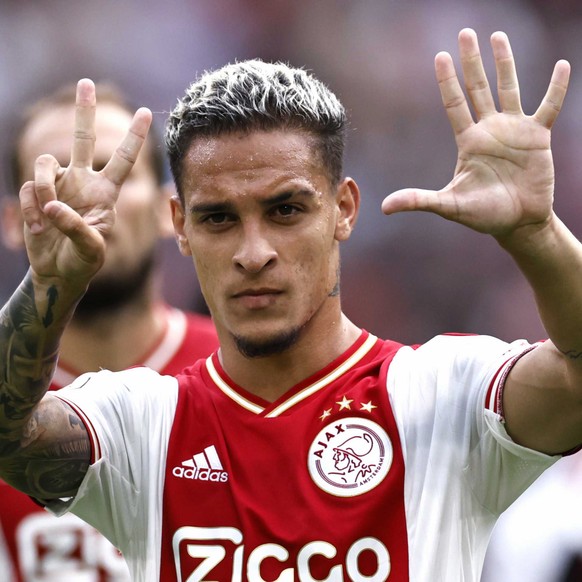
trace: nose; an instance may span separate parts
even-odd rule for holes
[[[267,238],[261,231],[260,227],[256,225],[246,225],[241,231],[241,239],[239,247],[233,257],[233,262],[235,266],[250,273],[258,273],[266,267],[273,264],[277,257],[277,253]]]

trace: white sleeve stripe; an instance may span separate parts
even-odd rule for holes
[[[91,464],[92,464],[98,461],[102,458],[101,446],[96,432],[92,423],[83,411],[77,405],[66,398],[55,393],[54,395],[66,403],[77,413],[84,425],[90,438],[91,450]]]
[[[504,384],[510,364],[515,360],[512,358],[503,364],[503,365],[497,372],[492,382],[492,387],[490,390],[489,400],[486,407],[490,410],[500,415],[502,387]]]
[[[503,417],[502,397],[507,377],[517,361],[524,355],[534,349],[539,344],[535,344],[528,347],[527,349],[506,361],[500,368],[495,375],[492,381],[487,397],[486,408]]]

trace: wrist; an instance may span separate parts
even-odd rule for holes
[[[89,284],[89,280],[85,281],[77,279],[73,280],[65,280],[59,277],[53,277],[39,276],[31,268],[27,277],[30,277],[37,312],[45,325],[62,320],[68,321],[74,310],[77,304],[86,291]]]
[[[509,253],[514,256],[533,257],[539,256],[545,250],[552,251],[555,246],[566,233],[570,234],[566,228],[553,211],[548,218],[543,222],[521,226],[507,234],[494,236],[500,246]]]
[[[511,256],[530,282],[534,287],[552,285],[571,285],[565,280],[570,280],[572,273],[579,273],[582,269],[582,246],[580,242],[556,215],[552,214],[550,218],[544,224],[523,226],[507,237],[497,238],[498,242]]]

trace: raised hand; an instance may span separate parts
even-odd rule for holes
[[[25,223],[25,234],[27,250],[33,273],[41,279],[61,279],[84,286],[103,263],[107,238],[115,220],[115,205],[122,184],[130,172],[146,137],[151,121],[151,112],[145,108],[139,109],[135,115],[127,135],[104,168],[99,173],[92,169],[95,138],[94,124],[96,104],[95,87],[92,81],[83,78],[77,85],[75,131],[72,140],[71,162],[67,168],[62,168],[52,155],[41,155],[35,163],[34,180],[24,184],[20,192],[21,207]]]
[[[442,98],[458,147],[458,160],[452,181],[441,190],[435,191],[408,188],[393,193],[383,201],[382,209],[385,214],[415,210],[430,211],[479,231],[503,238],[525,225],[543,226],[552,216],[554,173],[550,144],[550,130],[561,108],[567,89],[571,66],[565,61],[559,61],[555,66],[547,92],[536,112],[531,117],[522,112],[516,69],[508,38],[503,32],[496,32],[490,37],[495,60],[500,111],[497,111],[494,100],[484,69],[475,32],[465,28],[459,35],[459,45],[466,90],[476,115],[475,122],[459,82],[451,56],[443,51],[435,57],[435,67]]]

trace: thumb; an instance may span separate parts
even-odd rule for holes
[[[409,188],[396,191],[389,195],[383,200],[381,208],[383,213],[387,215],[405,211],[430,211],[439,213],[439,208],[441,204],[438,191]]]
[[[103,246],[102,235],[97,230],[85,222],[79,214],[65,204],[59,201],[51,201],[44,205],[44,213],[53,225],[71,240],[83,254],[89,257],[101,257]]]

